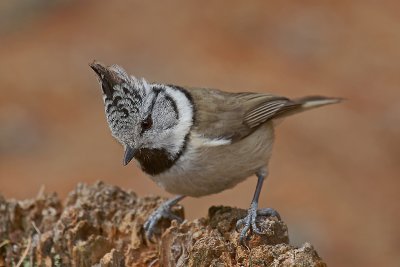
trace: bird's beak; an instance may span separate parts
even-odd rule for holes
[[[123,161],[123,165],[126,166],[134,157],[136,153],[136,149],[130,148],[132,147],[127,146],[125,149],[124,157]]]
[[[122,80],[114,70],[96,61],[92,62],[94,63],[89,64],[89,65],[97,75],[102,88],[103,92],[107,97],[111,99],[114,89],[113,90],[114,85],[118,84],[122,82]]]

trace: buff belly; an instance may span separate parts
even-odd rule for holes
[[[266,123],[260,127],[252,134],[241,140],[231,144],[216,146],[202,146],[192,138],[189,142],[186,152],[181,157],[174,166],[162,174],[151,177],[156,183],[170,193],[195,197],[199,197],[216,193],[233,187],[258,171],[261,167],[266,167],[270,157],[274,136],[272,123]]]

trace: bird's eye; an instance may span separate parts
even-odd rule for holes
[[[141,124],[143,132],[145,130],[151,129],[150,128],[152,127],[153,123],[151,116],[149,116],[144,120],[143,120]]]

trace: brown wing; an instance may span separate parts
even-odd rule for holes
[[[212,139],[229,139],[234,142],[244,138],[253,132],[259,126],[266,122],[276,118],[284,117],[313,108],[340,102],[341,98],[335,98],[320,96],[310,96],[298,99],[291,100],[287,98],[270,94],[262,93],[253,93],[249,92],[243,93],[229,93],[214,89],[194,88],[181,88],[187,91],[191,95],[195,108],[195,115],[194,130],[203,136]]]
[[[252,128],[256,127],[270,120],[288,112],[298,109],[302,104],[291,100],[284,97],[279,97],[275,96],[277,97],[264,98],[258,105],[253,107],[246,111],[243,119],[245,124]]]
[[[241,139],[252,133],[258,126],[272,118],[281,110],[286,109],[285,105],[291,101],[289,99],[269,94],[253,93],[229,93],[214,89],[192,88],[184,88],[192,96],[195,108],[195,114],[194,131],[208,138],[215,139],[229,139],[233,142]]]

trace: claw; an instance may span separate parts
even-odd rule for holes
[[[236,223],[236,231],[239,231],[239,227],[240,229],[244,223],[244,219],[239,219]]]
[[[281,219],[281,218],[278,212],[275,210],[271,208],[263,208],[265,209],[261,209],[257,210],[257,215],[261,216],[270,217],[274,217],[278,218],[279,222]]]
[[[255,219],[251,222],[252,230],[253,232],[259,235],[260,235],[264,234],[256,224],[256,220]]]
[[[280,216],[278,212],[271,208],[257,210],[257,203],[253,202],[245,218],[238,220],[236,224],[236,230],[242,226],[243,226],[243,229],[241,230],[239,240],[240,244],[245,246],[245,244],[244,240],[247,239],[246,240],[250,238],[250,235],[248,235],[248,232],[254,233],[260,235],[264,234],[261,230],[257,225],[257,217],[260,216],[264,216],[269,217],[274,216],[278,218],[280,221]]]
[[[167,201],[164,203],[152,213],[146,221],[143,226],[145,233],[146,238],[150,241],[153,241],[153,237],[155,233],[157,234],[161,232],[161,230],[158,226],[159,221],[163,219],[176,220],[180,223],[184,220],[183,219],[175,214],[171,212],[171,207],[175,204],[176,204],[178,198],[175,199]],[[180,197],[179,199],[183,198],[184,197]]]
[[[245,241],[244,239],[248,240],[249,238],[246,234],[249,228],[250,227],[244,227],[244,228],[241,232],[239,239],[240,244],[244,246],[246,246]]]

